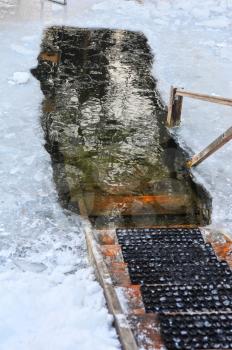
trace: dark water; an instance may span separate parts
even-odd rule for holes
[[[133,226],[179,223],[186,224],[206,224],[210,222],[211,199],[203,187],[195,183],[190,174],[184,166],[187,156],[170,135],[165,127],[166,111],[156,87],[156,82],[151,73],[151,69],[153,58],[146,39],[142,33],[119,30],[97,29],[84,29],[64,27],[52,27],[45,32],[37,67],[31,71],[41,81],[41,88],[44,94],[42,122],[46,141],[46,148],[51,155],[54,173],[54,178],[62,205],[76,212],[80,212],[80,198],[85,204],[89,217],[97,227],[128,225]]]

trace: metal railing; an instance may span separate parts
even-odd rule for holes
[[[172,86],[171,88],[167,119],[167,127],[173,127],[179,125],[181,120],[181,114],[182,110],[183,98],[186,97],[210,102],[225,105],[232,107],[232,99],[225,98],[216,96],[197,93],[192,92],[177,88]],[[232,126],[217,138],[209,145],[199,153],[194,155],[187,163],[187,165],[189,168],[197,165],[207,158],[232,139]]]

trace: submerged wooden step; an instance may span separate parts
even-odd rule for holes
[[[186,213],[189,209],[191,202],[187,195],[168,195],[164,194],[162,195],[139,195],[135,196],[131,195],[117,195],[95,196],[84,196],[87,211],[89,216],[103,216],[112,215],[112,214],[125,216],[150,215],[158,214],[160,215],[175,214],[177,215]]]

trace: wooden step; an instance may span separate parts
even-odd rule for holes
[[[160,215],[177,214],[183,214],[190,209],[191,203],[189,196],[185,195],[168,195],[164,194],[162,195],[139,195],[135,196],[131,195],[109,195],[105,196],[101,195],[95,196],[84,196],[85,205],[89,216],[98,216],[117,215],[125,216],[148,215],[152,215],[156,214]]]
[[[116,326],[122,346],[123,350],[137,350],[141,348],[147,350],[162,349],[166,349],[163,342],[160,332],[159,320],[156,313],[146,313],[141,293],[140,285],[136,284],[132,284],[128,271],[127,265],[124,261],[120,245],[119,244],[115,229],[105,230],[107,229],[97,230],[93,230],[90,225],[86,233],[87,246],[89,251],[89,255],[95,269],[96,275],[104,290],[109,310],[113,314]],[[219,237],[208,233],[204,230],[202,232],[205,242],[210,242],[214,247],[219,259],[225,259],[230,262],[230,258],[232,246],[231,240],[223,235]],[[120,205],[120,200],[125,201],[125,196],[111,196],[107,204],[107,197],[99,199],[103,209],[108,211],[108,207],[112,208],[114,204]],[[158,207],[158,199],[162,198],[161,204],[165,203],[165,199],[170,200],[167,196],[137,196],[135,199],[146,205],[154,202]],[[129,206],[133,205],[134,196],[126,196],[128,200]],[[194,228],[196,225],[181,225],[182,228]],[[86,208],[84,199],[79,208]],[[87,218],[89,209],[82,211]],[[153,228],[167,228],[162,226],[156,226]],[[179,201],[173,200],[174,205]],[[99,204],[96,200],[93,204]],[[180,228],[180,225],[172,227]],[[175,196],[171,199],[178,199]]]

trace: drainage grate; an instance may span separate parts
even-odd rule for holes
[[[210,314],[188,315],[174,315],[176,316],[162,314],[159,316],[162,336],[165,344],[168,350],[186,350],[209,349],[232,349],[232,313],[224,314],[220,313],[218,314]]]
[[[190,285],[182,285],[160,286],[142,285],[141,288],[145,308],[147,312],[163,312],[204,311],[215,310],[232,311],[232,288],[230,284],[223,283],[217,284]]]

